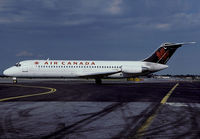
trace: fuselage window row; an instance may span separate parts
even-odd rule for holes
[[[35,67],[42,68],[119,68],[122,66],[42,66],[39,65]]]

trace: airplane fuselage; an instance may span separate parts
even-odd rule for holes
[[[168,67],[167,65],[160,64],[156,63],[137,61],[89,61],[81,60],[83,61],[77,60],[26,60],[28,61],[24,61],[20,62],[4,71],[4,75],[16,77],[56,77],[61,78],[59,77],[72,78],[93,78],[97,77],[106,78],[124,78],[137,76],[142,75],[144,75],[164,69]]]

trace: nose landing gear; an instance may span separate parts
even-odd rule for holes
[[[14,77],[11,79],[13,80],[13,84],[16,84],[17,83],[17,79],[18,78]]]

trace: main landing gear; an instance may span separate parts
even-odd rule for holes
[[[13,80],[13,84],[16,84],[17,83],[17,79],[18,78],[14,77],[11,79]]]
[[[100,78],[96,78],[95,81],[96,84],[102,84],[102,80]]]

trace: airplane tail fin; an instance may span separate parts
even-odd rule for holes
[[[197,42],[188,42],[186,43],[165,43],[161,44],[161,46],[149,57],[143,60],[143,61],[156,63],[165,64],[166,64],[171,57],[177,49],[183,45],[188,44],[192,44]]]

